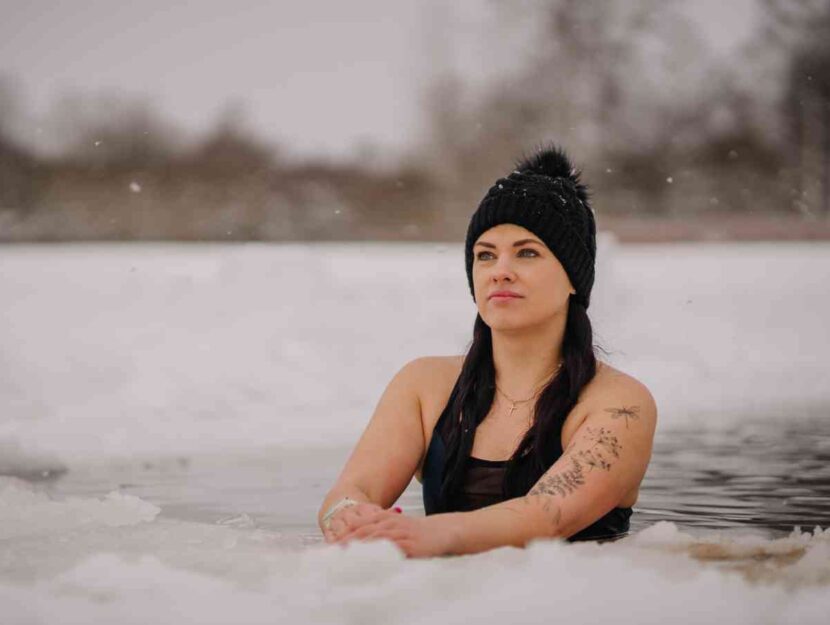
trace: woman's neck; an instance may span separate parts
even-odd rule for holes
[[[539,389],[555,372],[561,361],[561,352],[566,322],[566,317],[557,315],[552,322],[541,328],[535,328],[531,331],[519,332],[506,332],[492,331],[493,360],[496,373],[496,381],[500,389],[511,397],[521,399],[529,397]]]

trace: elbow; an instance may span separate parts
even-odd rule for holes
[[[579,521],[573,517],[573,510],[563,505],[561,498],[554,495],[535,495],[526,497],[531,500],[533,512],[531,525],[529,534],[535,539],[556,539],[565,540],[580,530]]]
[[[606,498],[604,502],[598,498],[593,500],[594,506],[589,507],[574,506],[570,500],[564,506],[562,499],[555,495],[536,495],[531,498],[535,500],[534,505],[535,534],[540,538],[567,540],[589,526],[614,507],[616,500]]]
[[[556,497],[549,495],[525,495],[524,500],[528,510],[532,513],[526,516],[530,522],[527,533],[530,540],[541,538],[565,538],[567,528],[564,527],[561,503]]]

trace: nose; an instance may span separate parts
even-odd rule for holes
[[[492,268],[492,272],[490,279],[495,283],[499,283],[504,281],[511,282],[515,280],[515,273],[512,267],[512,260],[509,254],[502,254]]]

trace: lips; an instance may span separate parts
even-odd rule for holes
[[[488,299],[501,298],[518,298],[523,297],[516,293],[509,291],[496,291],[490,295]]]

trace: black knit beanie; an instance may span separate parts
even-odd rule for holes
[[[518,163],[516,169],[505,178],[499,178],[489,190],[472,217],[467,230],[465,249],[466,268],[470,289],[475,299],[472,275],[473,257],[473,246],[482,233],[499,224],[510,223],[523,227],[537,235],[555,255],[567,273],[576,291],[573,297],[587,308],[594,279],[596,248],[596,229],[593,210],[589,205],[587,188],[579,182],[580,175],[562,149],[554,145],[542,149]]]

